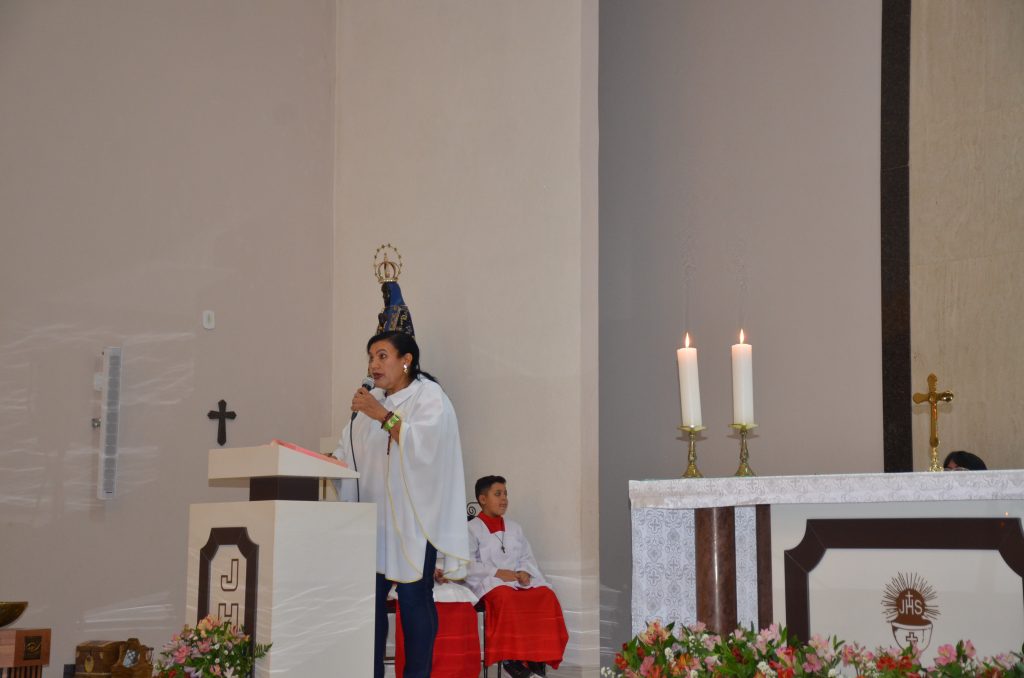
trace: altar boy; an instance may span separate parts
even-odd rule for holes
[[[466,583],[486,604],[485,664],[490,665],[500,660],[506,672],[514,678],[545,675],[545,663],[556,670],[562,660],[568,636],[561,608],[556,596],[543,577],[520,525],[504,517],[508,506],[508,495],[505,477],[490,475],[476,481],[475,492],[481,508],[480,514],[469,522],[470,548],[471,559]]]

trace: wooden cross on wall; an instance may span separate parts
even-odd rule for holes
[[[223,446],[226,442],[226,423],[227,419],[234,420],[237,416],[236,412],[227,410],[226,401],[222,399],[218,403],[218,410],[212,410],[208,412],[208,418],[212,420],[218,420],[218,428],[217,441],[218,445]]]
[[[955,395],[950,391],[937,392],[937,378],[934,373],[928,375],[928,383],[929,389],[927,393],[913,393],[913,401],[919,405],[927,401],[930,405],[930,462],[929,471],[941,471],[942,469],[938,461],[938,448],[939,440],[937,434],[938,402],[951,402]]]

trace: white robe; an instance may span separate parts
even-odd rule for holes
[[[465,582],[478,597],[482,597],[491,590],[502,585],[517,588],[533,588],[548,585],[533,555],[532,550],[519,524],[504,516],[505,531],[492,533],[481,519],[475,518],[468,523],[471,560]],[[529,586],[523,586],[516,582],[506,582],[495,576],[498,569],[527,572],[532,577]]]
[[[377,503],[377,571],[393,581],[406,583],[421,580],[426,542],[430,542],[445,556],[446,576],[453,579],[463,579],[469,558],[465,511],[466,502],[462,455],[457,421],[452,404],[439,385],[421,377],[387,398],[379,388],[371,391],[387,410],[396,412],[402,419],[399,442],[392,441],[388,452],[389,434],[381,429],[380,423],[360,413],[343,432],[334,456],[359,469],[359,501]],[[356,500],[356,480],[342,480],[338,493],[343,500]],[[350,443],[350,426],[355,450],[355,464]]]

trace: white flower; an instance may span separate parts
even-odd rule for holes
[[[837,669],[833,667],[829,670],[828,674],[828,678],[835,678],[839,675]]]
[[[674,661],[675,657],[673,650],[669,647],[666,647],[664,651],[664,655],[669,662]]]

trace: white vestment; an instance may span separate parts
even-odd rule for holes
[[[548,586],[533,555],[532,550],[519,523],[503,517],[505,530],[493,533],[479,517],[468,522],[471,560],[465,582],[477,596],[481,598],[492,589],[501,585],[517,588],[530,588]],[[523,586],[516,582],[506,582],[495,576],[498,569],[527,572],[532,577],[529,586]]]
[[[359,471],[359,501],[377,503],[377,571],[393,581],[406,583],[421,579],[427,540],[445,557],[446,576],[453,579],[463,579],[469,556],[465,511],[466,503],[462,454],[456,416],[451,402],[438,384],[420,377],[405,388],[386,397],[381,389],[371,391],[387,410],[396,412],[402,418],[399,441],[389,443],[390,435],[381,428],[380,423],[360,413],[344,431],[334,455]],[[339,496],[344,500],[356,500],[356,480],[348,479],[340,481]]]

